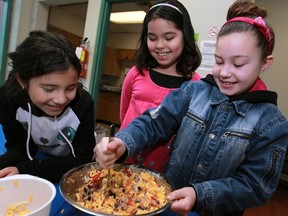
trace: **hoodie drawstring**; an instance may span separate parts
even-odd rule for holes
[[[59,132],[66,141],[70,147],[71,151],[73,156],[76,157],[75,154],[74,149],[70,141],[69,140],[63,133],[59,128],[58,125],[57,117],[55,116],[54,118],[56,123],[58,132]]]
[[[28,106],[29,115],[28,122],[27,136],[26,145],[26,151],[29,159],[32,160],[33,160],[33,159],[30,153],[29,146],[30,139],[31,129],[32,116],[31,105],[28,103],[27,102]]]

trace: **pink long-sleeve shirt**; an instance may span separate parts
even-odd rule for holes
[[[176,88],[168,88],[159,86],[152,81],[150,77],[149,70],[144,69],[143,71],[144,75],[140,74],[135,66],[130,70],[125,78],[123,83],[121,95],[120,112],[120,117],[121,125],[120,130],[124,128],[135,118],[141,115],[145,111],[149,108],[158,107],[159,105],[165,97]],[[140,154],[138,154],[128,159],[126,162],[136,164],[143,164],[143,165],[161,172],[165,163],[169,157],[169,148],[171,140],[167,143],[160,143],[153,147],[154,148],[147,149]],[[199,74],[195,73],[192,79],[194,81],[198,80],[201,78]]]

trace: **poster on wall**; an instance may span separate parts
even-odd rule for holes
[[[202,40],[200,44],[200,49],[202,56],[202,60],[201,64],[197,70],[205,71],[209,73],[210,72],[212,72],[212,68],[215,60],[214,56],[216,43],[216,40]]]

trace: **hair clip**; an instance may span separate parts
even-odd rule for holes
[[[153,5],[149,10],[149,11],[156,7],[163,6],[167,6],[172,8],[178,11],[178,12],[182,14],[182,11],[181,13],[180,9],[173,5],[168,3],[160,3]]]

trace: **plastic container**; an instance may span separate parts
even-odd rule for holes
[[[51,207],[51,203],[54,198],[56,194],[56,189],[54,185],[50,182],[44,179],[35,176],[29,175],[20,174],[6,177],[0,179],[0,215],[4,216],[8,206],[12,204],[16,204],[25,201],[29,202],[25,205],[27,210],[32,210],[27,216],[49,216]]]

